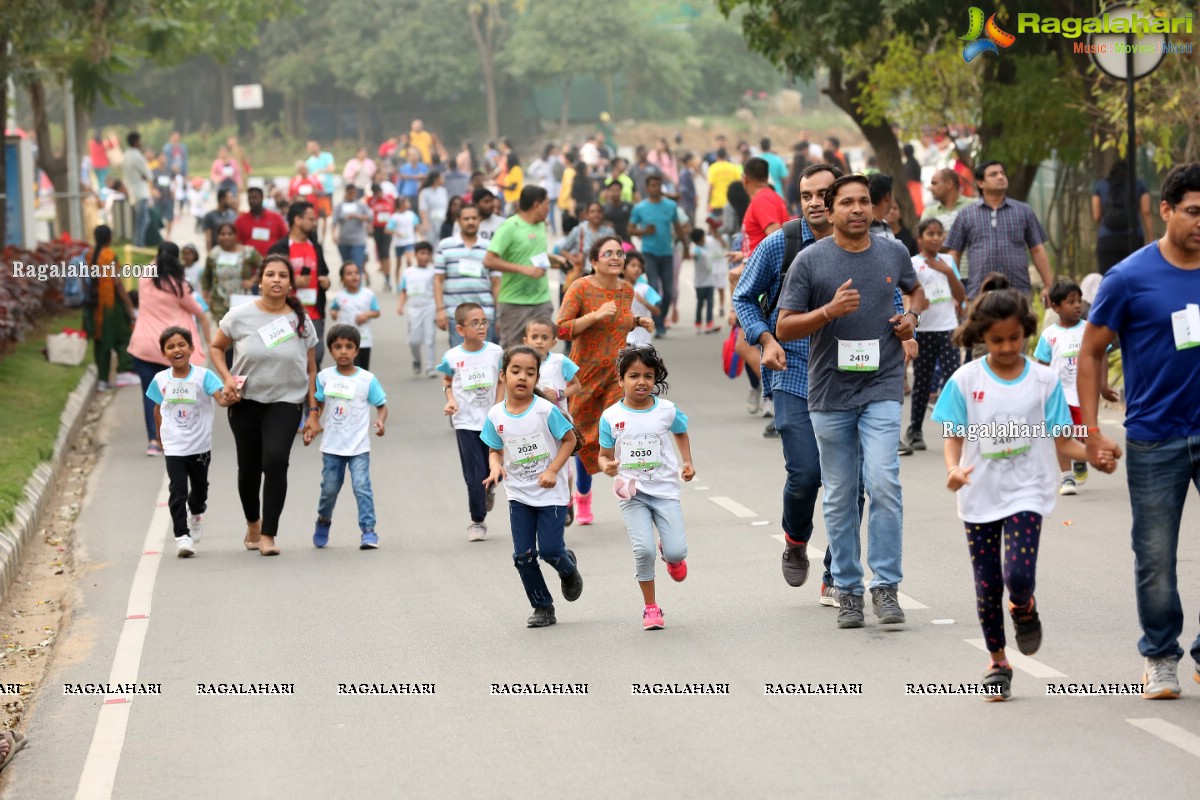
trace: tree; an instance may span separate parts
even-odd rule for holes
[[[502,46],[507,30],[506,15],[512,4],[509,0],[469,0],[467,11],[472,35],[476,43],[481,67],[486,100],[488,133],[489,138],[496,139],[499,135],[499,119],[496,86],[496,56]]]

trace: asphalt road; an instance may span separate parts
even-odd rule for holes
[[[381,548],[358,551],[353,497],[347,484],[339,501],[329,548],[318,552],[310,543],[320,476],[320,451],[296,443],[277,559],[243,551],[232,437],[220,413],[215,429],[210,504],[197,557],[175,559],[166,520],[162,459],[145,457],[138,390],[122,389],[105,420],[107,445],[78,524],[82,568],[79,606],[30,719],[31,746],[7,769],[5,798],[511,797],[728,796],[1056,797],[1171,796],[1200,771],[1200,693],[1189,658],[1180,663],[1184,699],[1152,703],[1135,696],[1047,696],[1047,685],[1140,681],[1125,475],[1094,475],[1077,497],[1063,498],[1044,528],[1037,595],[1046,641],[1034,660],[1017,661],[1012,703],[986,703],[977,696],[908,694],[906,684],[976,684],[985,666],[966,544],[937,449],[903,459],[906,625],[882,627],[838,631],[835,610],[818,605],[819,571],[800,589],[789,588],[780,576],[780,493],[784,475],[779,442],[760,437],[764,421],[745,413],[746,381],[729,381],[719,370],[719,336],[694,336],[687,323],[693,306],[685,279],[684,323],[661,344],[671,372],[671,398],[689,414],[697,477],[682,495],[690,550],[687,582],[675,584],[658,570],[666,630],[644,633],[630,547],[607,477],[596,479],[595,525],[567,529],[587,584],[579,602],[557,601],[558,625],[538,631],[524,627],[529,609],[514,570],[502,492],[485,543],[466,542],[466,501],[453,435],[441,415],[439,382],[410,377],[405,321],[394,314],[394,296],[382,295],[373,359],[391,409],[387,437],[373,440],[372,468]],[[1185,513],[1179,575],[1187,616],[1185,648],[1195,634],[1200,578],[1200,513],[1193,497]],[[109,682],[162,684],[159,695],[64,695],[64,685]],[[197,684],[292,684],[293,695],[198,695]],[[632,684],[727,684],[724,695],[633,695]],[[587,694],[493,695],[493,684],[587,684]],[[767,695],[765,683],[859,686],[859,695]],[[338,685],[435,684],[434,694],[339,695]],[[825,547],[821,523],[813,544]]]

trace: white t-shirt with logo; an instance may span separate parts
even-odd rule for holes
[[[641,276],[634,285],[634,297],[631,310],[634,316],[648,318],[652,316],[649,305],[659,307],[662,299],[660,294],[649,283],[645,276]],[[650,345],[653,340],[653,334],[640,326],[636,326],[627,334],[626,343],[630,345]]]
[[[1021,376],[1011,381],[998,378],[987,365],[987,358],[971,361],[958,369],[946,384],[932,413],[932,420],[939,425],[946,422],[964,426],[985,423],[1046,423],[1045,436],[964,439],[961,466],[974,468],[968,478],[969,482],[957,491],[959,518],[968,523],[991,523],[1019,512],[1033,512],[1046,516],[1052,512],[1057,499],[1060,475],[1054,439],[1050,436],[1055,425],[1070,425],[1072,421],[1060,381],[1050,368],[1027,359]]]
[[[495,404],[487,413],[481,436],[482,441],[494,450],[503,450],[503,461],[506,477],[503,483],[509,499],[534,507],[566,506],[570,502],[571,488],[567,470],[560,470],[555,487],[548,489],[540,487],[537,480],[557,455],[564,436],[573,429],[571,424],[557,407],[542,398],[535,396],[526,411],[518,415],[510,413],[503,402]]]
[[[459,345],[447,351],[437,369],[441,373],[452,377],[451,389],[459,410],[452,418],[455,429],[479,431],[483,429],[488,410],[496,403],[496,390],[504,350],[494,343],[486,342],[480,350],[470,352]]]
[[[223,384],[216,374],[204,367],[192,366],[187,377],[182,379],[173,378],[173,369],[168,368],[156,374],[146,391],[146,396],[159,406],[162,419],[160,443],[166,456],[190,456],[211,451],[215,400],[212,396],[223,389]]]
[[[1086,324],[1082,319],[1073,328],[1065,328],[1056,323],[1049,325],[1041,335],[1034,357],[1039,361],[1048,363],[1050,368],[1060,379],[1068,406],[1079,406],[1079,401],[1076,381],[1077,377],[1078,357]]]
[[[579,370],[578,366],[569,358],[560,353],[551,352],[542,362],[539,372],[538,388],[543,390],[551,397],[555,398],[555,405],[564,413],[568,413],[568,404],[565,394],[567,386],[575,377]]]
[[[360,348],[371,348],[373,341],[370,319],[360,325],[356,323],[357,316],[361,313],[381,311],[375,294],[371,289],[361,286],[358,292],[353,293],[343,290],[336,293],[331,304],[331,309],[339,311],[337,322],[341,324],[348,324],[358,329],[360,336]]]
[[[644,410],[630,409],[621,400],[601,413],[599,443],[602,448],[612,447],[619,462],[618,475],[627,479],[636,479],[637,492],[663,499],[678,499],[680,495],[680,462],[672,434],[678,434],[687,432],[688,418],[669,400],[656,397],[651,408]]]
[[[322,369],[316,377],[316,400],[324,404],[321,422],[324,431],[322,435],[321,452],[341,456],[356,456],[370,451],[370,407],[380,407],[386,404],[386,395],[379,381],[372,373],[360,368],[351,376],[342,375],[335,366]]]
[[[921,319],[919,328],[920,332],[937,332],[954,330],[958,324],[956,309],[957,304],[952,295],[949,280],[944,274],[929,265],[924,256],[920,254],[912,257],[912,264],[929,304]],[[959,274],[954,262],[947,254],[939,254],[937,258]]]
[[[393,213],[387,223],[385,230],[392,235],[392,246],[393,250],[398,247],[414,245],[416,241],[415,236],[416,228],[419,222],[419,218],[416,213],[410,210]]]
[[[406,292],[409,304],[417,306],[432,306],[434,299],[433,295],[435,271],[432,265],[425,267],[411,267],[405,268],[402,274],[399,290]]]

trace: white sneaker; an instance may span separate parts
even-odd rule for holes
[[[763,399],[760,390],[751,388],[747,396],[746,407],[747,412],[752,415],[757,415],[761,412]]]
[[[487,537],[487,526],[483,523],[472,523],[467,530],[467,537],[469,542],[485,541]]]
[[[193,514],[188,516],[188,523],[189,537],[195,542],[201,541],[202,533],[202,515]]]
[[[773,403],[773,398],[764,398],[763,405],[762,416],[768,418],[773,418],[774,414]]]
[[[184,558],[189,558],[195,554],[195,548],[193,539],[188,534],[175,539],[177,550],[177,557]]]
[[[1181,689],[1177,675],[1177,662],[1176,658],[1146,658],[1143,677],[1143,699],[1177,699],[1181,693]]]
[[[1073,496],[1077,494],[1077,485],[1073,477],[1067,474],[1066,476],[1062,477],[1059,489],[1059,494],[1063,496]]]
[[[115,385],[118,387],[123,387],[127,386],[140,385],[140,378],[136,373],[130,372],[119,372],[115,378]]]

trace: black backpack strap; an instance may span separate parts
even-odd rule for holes
[[[766,304],[767,296],[763,297],[764,303],[762,307],[764,315],[764,321],[768,321],[777,306],[782,292],[784,280],[791,265],[803,247],[803,237],[802,220],[798,218],[785,222],[782,227],[785,237],[785,254],[780,270],[780,282],[779,287],[770,302]]]

